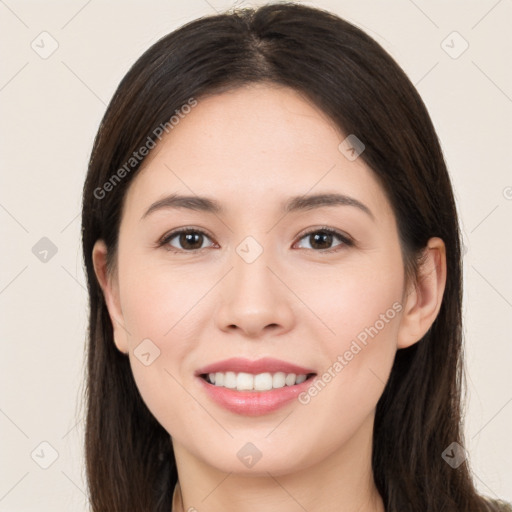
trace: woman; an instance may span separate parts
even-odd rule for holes
[[[424,104],[403,71],[379,45],[360,30],[329,12],[293,4],[277,4],[199,19],[162,38],[141,57],[123,79],[108,108],[94,144],[83,197],[83,245],[90,297],[86,454],[91,503],[93,511],[317,511],[507,511],[507,504],[479,496],[473,486],[461,429],[461,381],[464,376],[461,349],[461,262],[458,223],[451,185],[436,134]]]

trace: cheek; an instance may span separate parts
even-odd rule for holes
[[[392,322],[401,308],[397,305],[402,297],[403,285],[403,272],[400,258],[369,258],[365,261],[329,268],[316,273],[305,280],[303,276],[293,281],[302,284],[297,293],[328,329],[323,336],[329,353],[343,349],[352,340],[360,336],[363,342],[368,328],[376,325],[378,332],[382,331],[382,338],[388,338],[391,330],[396,334],[397,322]],[[308,275],[307,271],[301,275]]]
[[[172,434],[179,433],[185,428],[183,419],[191,415],[196,404],[191,398],[183,384],[191,371],[187,364],[187,356],[197,348],[200,338],[193,333],[198,329],[200,315],[205,316],[201,308],[205,306],[200,299],[212,286],[198,277],[197,273],[175,272],[157,265],[150,268],[132,261],[125,262],[125,268],[138,269],[133,272],[125,272],[122,276],[121,305],[130,347],[129,354],[132,371],[138,389],[146,405],[158,421]],[[197,416],[205,412],[197,410]]]
[[[349,431],[351,421],[353,428],[374,409],[383,391],[389,376],[395,356],[398,332],[403,306],[400,301],[402,296],[403,276],[399,260],[389,265],[383,260],[381,265],[347,269],[337,277],[326,275],[316,282],[315,292],[308,295],[308,304],[313,311],[322,312],[321,320],[329,328],[320,339],[325,363],[321,374],[299,400],[309,411],[308,417],[315,418],[319,428],[323,425],[330,425],[333,418],[342,418]]]
[[[121,291],[121,300],[122,312],[128,329],[131,333],[132,343],[136,343],[141,336],[165,342],[167,338],[174,336],[176,331],[187,323],[189,314],[194,314],[195,307],[199,305],[202,296],[207,293],[212,284],[191,267],[187,269],[169,266],[158,262],[151,266],[133,260],[131,264],[127,262],[126,267],[135,270],[131,272],[126,272],[123,281],[124,287]]]

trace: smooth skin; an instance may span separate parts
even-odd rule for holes
[[[115,346],[129,357],[133,374],[145,403],[172,438],[179,474],[178,509],[194,508],[202,512],[296,512],[304,509],[310,512],[383,512],[385,507],[372,479],[371,452],[375,409],[390,373],[396,351],[418,342],[435,320],[441,304],[446,278],[445,245],[439,238],[429,239],[426,260],[415,283],[406,283],[396,221],[387,197],[369,167],[359,158],[351,162],[338,147],[345,137],[321,111],[292,89],[270,84],[255,84],[198,100],[198,105],[153,149],[127,191],[122,216],[114,273],[106,272],[106,246],[100,239],[93,249],[93,261],[114,328]],[[402,308],[328,384],[305,405],[296,400],[271,413],[253,418],[229,412],[209,399],[194,372],[202,366],[231,357],[259,358],[271,357],[312,368],[321,376],[367,327],[371,326],[397,302]],[[308,196],[321,193],[340,193],[359,200],[372,214],[350,205],[326,206],[283,214],[282,205],[292,196]],[[183,208],[161,208],[144,215],[153,203],[173,193],[207,197],[219,202],[223,211],[215,213]],[[133,352],[147,338],[161,351],[159,357],[146,367]],[[206,232],[188,245],[178,235],[159,246],[158,241],[175,229],[186,227]],[[264,251],[249,264],[236,248],[250,235]],[[236,455],[249,441],[261,452],[261,459],[249,469]],[[313,234],[327,226],[355,240],[353,246],[334,236],[315,245]]]

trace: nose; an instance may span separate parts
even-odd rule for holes
[[[251,338],[260,338],[269,334],[276,335],[289,331],[293,326],[295,317],[292,307],[293,295],[282,281],[286,281],[279,273],[274,264],[267,259],[265,251],[255,261],[248,263],[236,253],[232,260],[233,269],[226,277],[221,285],[220,302],[217,308],[215,321],[218,328],[226,332],[235,331]]]

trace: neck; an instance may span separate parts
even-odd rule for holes
[[[385,507],[374,483],[371,465],[371,456],[373,420],[372,415],[365,424],[337,451],[324,458],[318,463],[283,474],[273,474],[271,469],[255,474],[241,474],[233,472],[222,472],[194,456],[174,439],[173,444],[178,469],[179,481],[176,491],[176,504],[172,512],[196,511],[207,512],[258,512],[262,510],[269,512],[295,512],[301,509],[313,512],[385,512]]]

